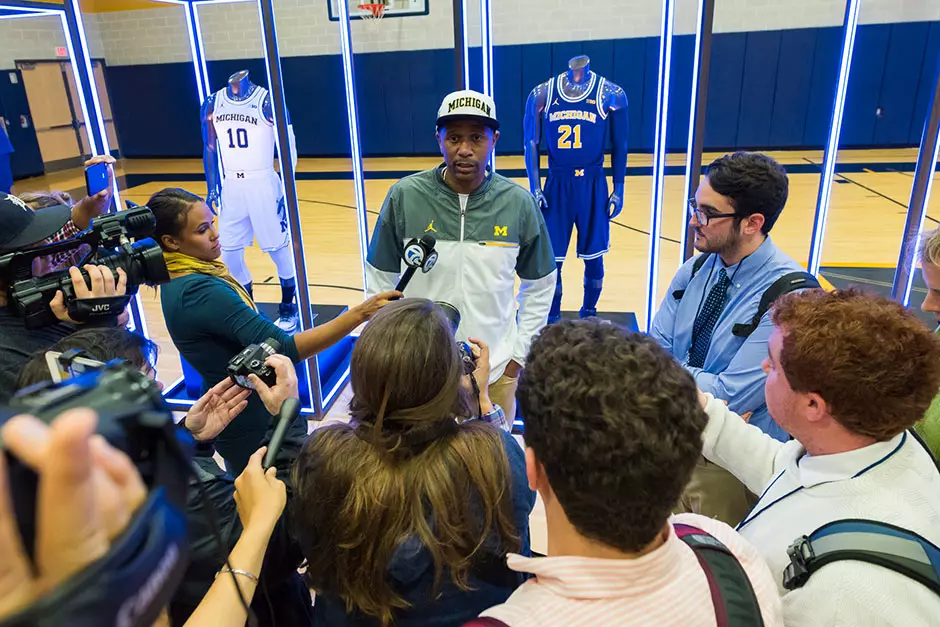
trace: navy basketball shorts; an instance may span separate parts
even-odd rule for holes
[[[570,168],[551,168],[543,191],[549,207],[543,212],[557,261],[563,261],[568,250],[573,227],[577,226],[577,254],[579,258],[587,260],[598,258],[609,251],[610,230],[608,208],[609,191],[605,174],[601,166],[580,169]]]

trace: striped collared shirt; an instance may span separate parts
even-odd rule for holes
[[[506,602],[483,612],[480,616],[495,618],[512,627],[583,626],[600,626],[715,627],[717,623],[706,576],[692,550],[676,536],[670,524],[668,538],[663,546],[637,559],[616,560],[570,556],[530,558],[510,554],[508,562],[510,569],[534,574],[535,578],[521,585]],[[754,547],[724,523],[694,514],[682,514],[673,517],[671,522],[688,524],[708,532],[728,547],[737,558],[748,575],[758,600],[766,627],[783,626],[781,603],[770,571]]]

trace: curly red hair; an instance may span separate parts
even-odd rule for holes
[[[852,432],[884,441],[893,437],[912,425],[922,417],[940,388],[940,340],[910,311],[888,299],[850,289],[831,292],[815,290],[789,294],[777,300],[773,313],[773,321],[783,332],[780,362],[789,384],[795,391],[817,393],[826,401],[834,418]]]

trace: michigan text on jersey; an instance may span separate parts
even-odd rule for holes
[[[214,121],[215,123],[228,122],[242,122],[251,124],[257,126],[258,124],[258,118],[256,117],[243,114],[232,113],[230,114],[220,114],[215,116]]]
[[[563,111],[553,112],[549,114],[549,120],[553,122],[561,120],[566,120],[573,119],[586,121],[592,123],[597,123],[597,113],[578,110],[565,110]]]

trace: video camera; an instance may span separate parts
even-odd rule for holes
[[[117,360],[96,371],[58,383],[45,382],[29,388],[13,398],[8,408],[0,408],[0,424],[18,413],[29,413],[48,423],[68,408],[91,408],[99,414],[97,431],[113,446],[125,452],[137,468],[148,490],[148,497],[123,533],[114,540],[107,554],[26,609],[0,623],[0,627],[47,624],[84,626],[103,625],[150,626],[172,597],[186,570],[188,550],[185,510],[193,444],[190,434],[174,426],[172,413],[163,400],[158,384],[128,364]],[[30,557],[35,556],[37,475],[6,452],[11,499],[24,546]]]
[[[9,286],[9,301],[23,318],[28,329],[40,328],[58,321],[48,305],[59,289],[63,292],[65,303],[73,320],[82,322],[97,318],[113,317],[120,314],[141,284],[152,286],[169,282],[169,273],[160,248],[152,238],[155,227],[155,218],[148,207],[137,207],[125,211],[109,214],[93,219],[90,226],[70,240],[28,248],[0,255],[0,276],[5,277]],[[68,269],[58,270],[41,277],[32,277],[32,261],[37,258],[77,248],[84,244],[90,245],[93,251],[78,264],[83,277],[87,280],[89,275],[80,268],[87,264],[108,266],[116,276],[118,268],[123,268],[127,276],[127,287],[125,296],[77,300]]]

